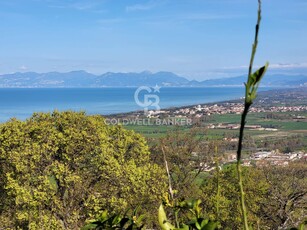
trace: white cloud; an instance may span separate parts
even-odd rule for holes
[[[200,13],[196,13],[192,14],[188,14],[182,17],[187,20],[214,20],[229,19],[240,18],[244,17],[244,15],[232,14],[212,14],[204,13],[198,14]]]
[[[301,75],[299,74],[306,75],[307,73],[307,63],[270,63],[269,66],[267,74],[275,74],[296,75]],[[244,65],[240,66],[225,67],[219,68],[213,71],[214,75],[224,77],[228,75],[229,76],[233,77],[247,74],[248,68],[248,66]],[[254,71],[259,68],[260,68],[260,65],[254,65],[253,70]]]
[[[94,1],[93,3],[93,1],[87,2],[83,2],[79,1],[81,2],[77,2],[71,5],[71,7],[77,10],[89,10],[94,8],[99,5],[99,3]]]
[[[103,24],[111,24],[123,22],[125,20],[122,18],[106,18],[98,20],[98,23]]]
[[[143,4],[140,4],[130,5],[126,7],[126,11],[128,12],[137,11],[143,11],[152,9],[158,5],[155,2],[151,1]]]
[[[278,63],[276,64],[271,64],[270,63],[269,68],[278,69],[286,69],[284,68],[288,69],[303,68],[307,68],[307,63]]]
[[[19,67],[19,70],[26,71],[24,70],[28,70],[28,67],[24,65],[23,65]]]
[[[50,3],[49,7],[54,8],[71,9],[77,10],[81,11],[92,10],[98,7],[102,2],[102,1],[93,0],[91,1],[85,0],[87,1],[81,1],[77,0],[79,1],[72,1],[68,2],[62,1],[50,1]]]
[[[269,63],[269,69],[292,69],[307,68],[307,63]],[[241,65],[243,66],[240,66],[224,67],[220,69],[227,70],[237,70],[246,69],[249,67],[246,65]],[[254,69],[256,68],[260,68],[262,66],[257,65],[253,65]]]

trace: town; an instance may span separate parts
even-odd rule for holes
[[[277,150],[270,151],[266,151],[256,152],[252,154],[248,157],[242,160],[242,165],[246,167],[257,166],[255,167],[273,166],[284,167],[289,165],[289,163],[296,161],[301,160],[306,162],[307,158],[307,153],[303,151],[297,151],[289,153],[281,153]],[[236,153],[225,153],[223,157],[220,159],[219,166],[221,167],[228,164],[235,163],[236,161]],[[199,166],[203,172],[209,172],[216,169],[216,162],[212,161],[211,163],[206,163],[200,162]],[[196,156],[198,153],[193,153],[192,155]]]
[[[245,106],[241,103],[224,102],[226,103],[222,103],[210,105],[199,105],[191,107],[186,107],[173,109],[163,110],[149,110],[146,116],[149,118],[157,118],[168,116],[185,117],[189,117],[193,116],[197,118],[197,117],[208,116],[215,114],[241,114]],[[250,113],[271,112],[298,112],[307,111],[307,105],[293,106],[279,106],[263,107],[258,105],[250,108]],[[302,116],[297,119],[303,119],[306,117]]]

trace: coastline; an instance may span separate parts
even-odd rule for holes
[[[142,115],[143,110],[136,102],[133,96],[136,90],[132,89],[122,88],[104,90],[100,89],[63,89],[54,89],[2,89],[3,98],[0,102],[0,119],[1,123],[8,121],[11,118],[15,117],[19,120],[26,120],[35,112],[51,112],[55,110],[62,111],[68,110],[77,111],[85,111],[88,115],[92,114],[101,115],[105,117],[112,117],[133,116]],[[226,90],[220,88],[216,90],[211,87],[201,88],[185,88],[185,89],[172,87],[165,90],[162,87],[161,93],[156,93],[160,98],[161,111],[169,110],[173,111],[186,108],[192,108],[199,105],[202,106],[219,105],[227,103],[234,103],[238,102],[243,104],[242,99],[244,92],[244,88],[229,88]],[[270,98],[260,105],[266,106],[274,101],[284,99],[281,103],[296,104],[301,101],[303,104],[307,103],[307,91],[306,87],[294,88],[263,89],[259,94],[258,99],[262,97]],[[140,100],[144,101],[144,96],[148,92],[143,92],[140,96]],[[253,106],[257,105],[257,100]]]
[[[286,100],[286,95],[290,94],[295,97],[301,94],[303,94],[306,99],[300,104],[307,105],[307,87],[301,87],[299,88],[283,88],[273,89],[261,91],[258,94],[254,104],[252,105],[255,107],[261,107],[259,106],[267,107],[272,105],[277,104],[275,100],[279,98],[282,100]],[[171,113],[177,110],[190,109],[194,108],[198,106],[204,107],[205,106],[211,106],[215,105],[219,106],[227,104],[241,103],[243,105],[244,101],[244,97],[234,99],[217,101],[202,103],[197,103],[188,105],[180,106],[174,106],[165,108],[161,108],[160,111],[170,111]],[[132,111],[123,113],[105,114],[100,115],[107,118],[118,118],[136,116],[144,116],[144,110],[136,110]],[[290,98],[290,100],[294,100],[294,98]],[[284,104],[290,104],[288,102]]]

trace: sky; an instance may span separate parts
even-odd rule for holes
[[[91,73],[100,74],[107,72],[113,72],[170,71],[187,78],[199,80],[237,76],[247,73],[257,16],[257,0],[252,0],[0,0],[0,74],[31,71],[38,72],[48,72],[52,71],[65,72],[76,70],[84,70]],[[259,44],[255,60],[255,68],[269,61],[271,73],[280,73],[307,74],[307,0],[262,0],[262,18],[259,39]]]

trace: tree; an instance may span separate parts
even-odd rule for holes
[[[176,198],[181,199],[200,197],[202,192],[197,184],[197,180],[202,180],[203,171],[207,163],[212,162],[214,150],[214,143],[206,141],[201,137],[205,129],[199,128],[193,128],[188,131],[184,131],[179,129],[170,132],[151,148],[153,161],[162,166],[165,166],[164,161],[167,160],[170,173],[171,181],[173,188],[176,192]],[[164,153],[166,159],[163,158]]]
[[[263,168],[266,178],[266,180],[270,185],[266,201],[268,202],[261,206],[263,217],[271,227],[271,229],[284,229],[297,226],[307,219],[306,209],[307,205],[307,163],[302,161],[303,162],[294,162],[286,167],[267,167]]]
[[[221,224],[223,229],[242,229],[242,220],[239,197],[240,197],[240,191],[237,185],[236,187],[237,175],[237,170],[235,165],[231,164],[223,167],[219,172],[219,177],[217,177],[216,173],[203,182],[202,188],[204,195],[203,199],[204,203],[204,209],[210,218],[218,220]],[[266,229],[261,217],[262,216],[260,204],[264,204],[266,201],[269,184],[266,182],[265,177],[262,171],[256,168],[246,167],[242,167],[242,177],[245,187],[246,203],[246,207],[248,211],[248,218],[250,222],[256,229],[260,226],[260,229]],[[219,203],[218,214],[216,207],[217,199]],[[218,186],[220,191],[218,196],[216,195]]]
[[[6,228],[37,229],[76,229],[83,226],[85,220],[100,214],[104,209],[119,212],[141,204],[144,209],[153,203],[159,203],[160,197],[165,190],[165,178],[163,169],[156,165],[150,163],[149,151],[145,141],[142,137],[132,131],[128,131],[119,126],[107,126],[101,116],[87,116],[81,112],[55,112],[51,113],[37,113],[24,122],[13,119],[1,125],[0,130],[0,178],[1,203],[0,208],[0,221]]]
[[[245,186],[246,201],[246,205],[248,212],[248,218],[251,225],[256,229],[288,229],[295,226],[299,226],[307,217],[305,212],[307,203],[307,169],[306,162],[292,162],[289,166],[283,167],[266,167],[262,168],[242,167],[243,182]],[[202,187],[204,194],[203,198],[204,203],[203,207],[209,217],[218,220],[221,224],[223,229],[240,229],[241,221],[241,211],[239,207],[239,188],[235,186],[236,178],[236,168],[232,165],[223,167],[219,172],[219,179],[218,181],[216,173],[206,179]],[[219,212],[217,213],[215,206],[218,198],[219,205]],[[216,197],[218,184],[219,182],[220,195]]]

